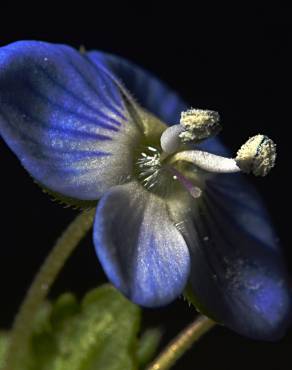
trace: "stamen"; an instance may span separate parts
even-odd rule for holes
[[[181,141],[179,135],[184,129],[181,125],[177,125],[171,126],[164,131],[161,136],[160,141],[161,147],[164,152],[168,154],[172,154],[178,150],[180,145],[181,145]]]
[[[230,173],[239,172],[240,168],[237,165],[235,160],[231,158],[227,158],[212,154],[204,151],[196,150],[192,150],[188,151],[184,151],[176,153],[171,159],[169,163],[174,163],[178,161],[184,161],[189,162],[204,170],[209,172],[222,173]]]
[[[169,163],[172,164],[178,161],[187,161],[208,172],[223,173],[232,173],[241,171],[248,173],[252,172],[255,176],[265,176],[275,164],[276,152],[276,146],[273,141],[266,136],[262,135],[256,135],[248,140],[239,150],[235,159],[231,158],[227,158],[212,154],[204,151],[196,150],[182,151],[177,153],[170,159]]]
[[[182,150],[182,144],[189,143],[195,144],[218,133],[221,129],[219,122],[220,118],[218,113],[210,110],[195,109],[191,109],[181,113],[180,124],[169,127],[161,135],[160,142],[163,152],[160,159],[164,163],[167,158],[169,165],[179,161],[187,161],[208,172],[223,173],[230,173],[239,172],[252,173],[257,176],[265,176],[275,164],[276,154],[276,146],[273,141],[264,135],[257,135],[251,138],[238,150],[236,158],[226,158],[203,151],[197,150],[186,150],[176,153],[181,148]],[[169,159],[170,154],[175,154]]]

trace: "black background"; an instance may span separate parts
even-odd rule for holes
[[[266,179],[251,179],[262,194],[279,234],[290,271],[292,271],[292,255],[290,245],[290,194],[291,140],[290,136],[291,114],[291,49],[291,13],[287,7],[269,5],[248,7],[232,6],[202,6],[199,2],[186,3],[179,1],[173,5],[160,3],[160,9],[153,3],[123,3],[118,6],[113,2],[107,6],[97,3],[90,6],[85,4],[71,5],[64,11],[60,4],[41,4],[40,8],[35,7],[15,10],[2,13],[7,22],[0,26],[0,46],[21,39],[35,39],[68,44],[78,48],[82,43],[88,49],[100,49],[120,55],[132,60],[153,72],[175,89],[194,107],[214,109],[221,113],[224,129],[220,137],[235,151],[249,136],[259,133],[268,134],[278,145],[278,165]],[[0,279],[1,304],[0,325],[5,328],[9,326],[26,289],[44,258],[59,235],[76,213],[53,202],[35,185],[2,141],[0,146],[1,164],[1,216]],[[210,333],[178,363],[175,369],[291,369],[292,327],[284,339],[276,343],[255,342],[241,337],[223,328],[216,328]],[[80,296],[88,289],[106,280],[95,256],[90,234],[67,264],[51,293],[52,297],[66,290],[73,290]],[[164,344],[192,319],[194,313],[181,299],[164,309],[144,311],[144,325],[161,325],[164,329]]]

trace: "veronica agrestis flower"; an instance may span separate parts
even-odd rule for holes
[[[106,273],[113,284],[135,303],[150,307],[165,305],[180,295],[188,284],[199,308],[237,332],[253,338],[271,340],[281,337],[289,323],[291,307],[291,293],[281,253],[268,216],[256,193],[239,171],[264,175],[275,162],[274,144],[262,134],[250,139],[234,159],[224,158],[228,153],[217,138],[208,138],[220,130],[218,113],[210,111],[189,110],[179,97],[148,73],[126,61],[111,55],[98,52],[80,53],[67,46],[28,41],[15,43],[0,49],[0,111],[1,135],[20,160],[22,164],[40,185],[58,197],[82,205],[96,204],[98,200],[93,236],[96,252]]]

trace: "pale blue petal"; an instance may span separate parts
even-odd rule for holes
[[[94,242],[97,254],[106,273],[112,283],[134,302],[143,306],[153,307],[165,305],[175,299],[183,290],[189,275],[190,263],[188,248],[183,238],[169,218],[167,206],[163,200],[147,191],[139,184],[133,182],[128,184],[115,187],[103,196],[98,205],[94,228]]]
[[[122,182],[132,170],[132,150],[140,134],[127,109],[121,92],[104,65],[96,66],[91,63],[77,51],[67,46],[31,41],[22,41],[0,48],[0,129],[1,135],[31,175],[40,183],[51,190],[66,196],[82,199],[97,199],[111,186]]]

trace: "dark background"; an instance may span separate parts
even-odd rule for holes
[[[154,3],[123,3],[118,6],[113,2],[108,6],[79,4],[75,7],[71,4],[65,12],[60,6],[43,4],[38,8],[18,9],[18,16],[13,12],[2,13],[9,23],[0,25],[0,46],[21,39],[36,39],[59,43],[67,43],[75,47],[83,45],[88,49],[99,49],[118,54],[134,61],[153,72],[175,89],[194,107],[214,109],[221,113],[224,129],[220,137],[235,151],[249,136],[264,132],[278,144],[278,155],[277,166],[266,179],[251,179],[262,194],[279,234],[290,271],[292,271],[292,255],[290,245],[290,179],[291,140],[290,136],[291,114],[291,26],[289,9],[282,6],[225,7],[203,6],[196,2],[190,4],[180,1],[173,5],[166,4],[158,9]],[[2,141],[0,146],[1,164],[1,216],[0,279],[1,304],[0,326],[9,327],[29,283],[54,242],[76,213],[53,202],[35,185]],[[284,339],[276,343],[255,342],[241,337],[223,328],[216,328],[210,333],[178,363],[175,369],[272,369],[291,369],[292,327]],[[90,235],[68,262],[51,293],[53,297],[66,290],[73,290],[80,296],[88,289],[106,280],[95,255]],[[178,301],[168,307],[160,310],[146,310],[144,317],[144,325],[159,325],[164,327],[164,344],[193,318],[194,312],[182,301]]]

